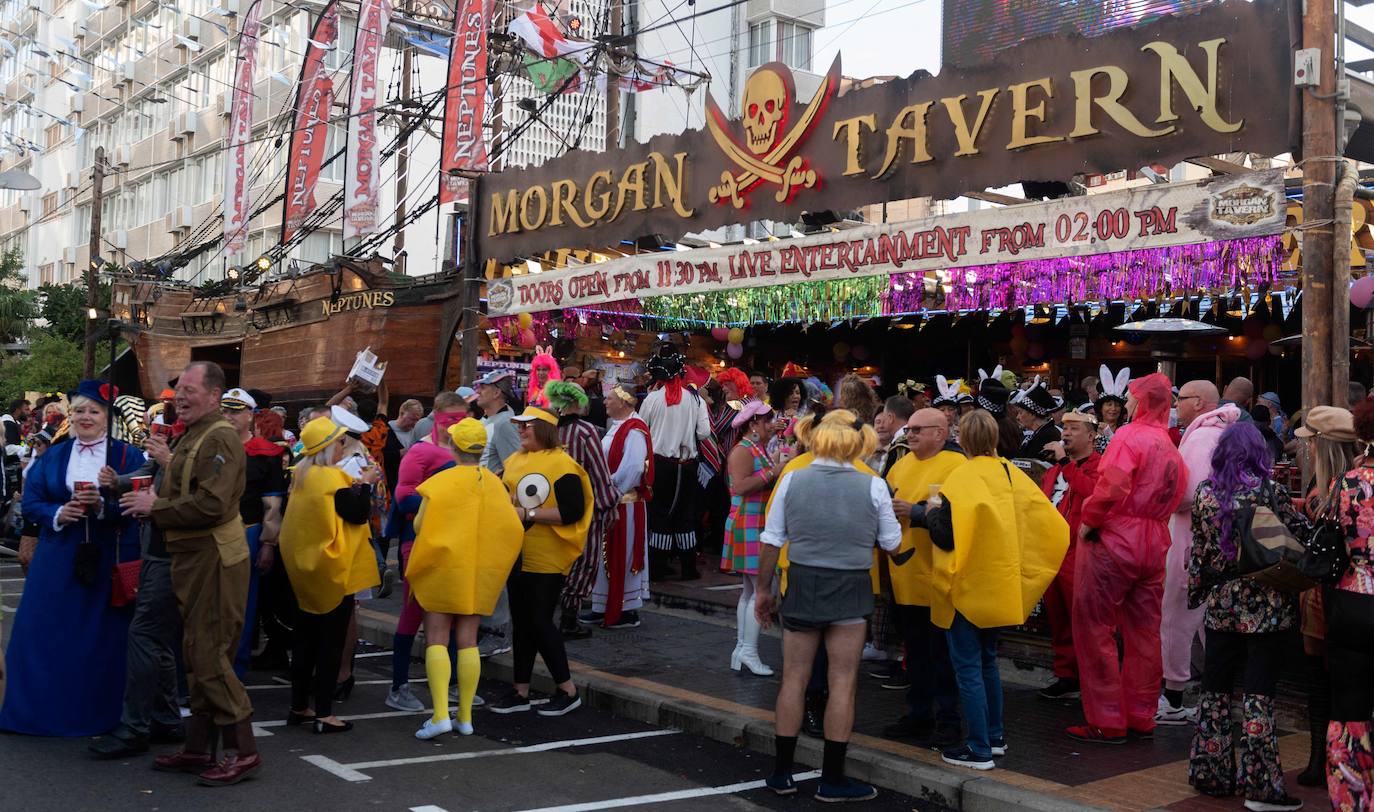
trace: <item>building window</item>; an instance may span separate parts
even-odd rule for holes
[[[57,282],[55,271],[55,266],[52,262],[44,265],[40,266],[40,285],[53,284]]]
[[[46,218],[56,212],[59,204],[59,197],[57,192],[44,195],[42,199],[42,216]]]
[[[748,67],[753,68],[773,60],[772,25],[771,19],[764,21],[750,24],[749,33]]]
[[[791,22],[780,22],[779,27],[779,32],[782,54],[782,61],[790,67],[799,70],[810,71],[812,59],[812,29],[808,27]]]

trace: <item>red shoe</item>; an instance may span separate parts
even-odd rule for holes
[[[217,765],[199,775],[199,783],[206,786],[226,786],[235,784],[246,778],[262,766],[262,761],[257,752],[247,756],[228,756]]]
[[[153,768],[157,771],[198,774],[214,766],[213,758],[207,753],[198,753],[176,752],[176,753],[156,757],[153,763]]]
[[[1126,743],[1126,734],[1125,730],[1104,729],[1091,725],[1084,724],[1071,726],[1066,729],[1066,733],[1070,738],[1080,741],[1102,744],[1120,745]]]

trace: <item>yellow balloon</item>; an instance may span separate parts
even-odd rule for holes
[[[521,330],[527,330],[531,328],[533,323],[532,314],[525,312],[521,312],[517,317]]]
[[[743,329],[738,327],[730,329],[728,336],[728,343],[737,344],[742,344],[745,337],[745,333]]]

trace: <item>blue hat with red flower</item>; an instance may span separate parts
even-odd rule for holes
[[[82,380],[74,391],[69,391],[67,395],[69,402],[77,397],[82,397],[93,401],[108,409],[119,394],[119,390],[110,383],[96,379]]]

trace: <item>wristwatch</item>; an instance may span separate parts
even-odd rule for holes
[[[532,522],[533,520],[534,508],[525,508],[525,514],[524,518],[526,522]]]

